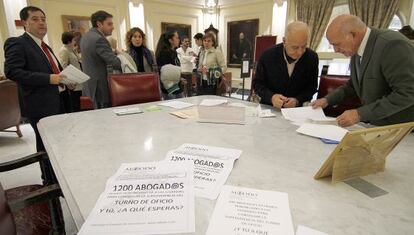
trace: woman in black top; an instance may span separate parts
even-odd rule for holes
[[[161,71],[162,66],[169,64],[175,65],[176,66],[180,66],[180,62],[176,53],[176,49],[179,45],[180,40],[177,31],[169,31],[162,34],[158,42],[155,54],[156,58],[157,66],[158,64],[159,71]],[[183,97],[182,83],[186,82],[181,79],[179,85],[180,89],[170,94],[169,95],[167,91],[161,82],[161,88],[163,95],[164,99],[168,99],[181,98]]]
[[[137,66],[138,72],[153,72],[153,67],[155,63],[154,58],[154,53],[146,47],[146,37],[144,32],[138,27],[135,27],[130,29],[127,33],[126,38],[127,52],[133,59]]]

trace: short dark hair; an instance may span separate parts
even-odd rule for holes
[[[28,7],[24,7],[20,12],[20,20],[26,21],[27,20],[29,16],[29,12],[34,12],[38,11],[42,12],[45,17],[45,14],[43,10],[37,7],[33,6],[26,6]]]
[[[195,34],[193,38],[197,40],[198,40],[202,39],[204,35],[202,33],[199,33]]]
[[[182,36],[180,40],[182,41],[186,39],[190,39],[189,38],[187,35],[183,35],[185,36]]]
[[[97,22],[101,22],[101,23],[107,19],[108,18],[112,18],[113,16],[107,12],[101,10],[96,12],[91,15],[91,21],[92,25],[94,28],[98,27],[97,24]]]
[[[75,36],[73,32],[63,32],[61,37],[62,43],[66,45],[67,44],[71,43]]]

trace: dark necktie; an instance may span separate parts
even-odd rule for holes
[[[355,64],[356,72],[358,80],[359,81],[361,81],[361,57],[357,54],[356,53],[355,60]]]
[[[48,48],[44,42],[42,40],[41,45],[41,47],[44,52],[45,53],[52,68],[54,74],[59,74],[60,72],[59,68],[58,67],[54,61]]]

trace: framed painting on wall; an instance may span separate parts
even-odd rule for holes
[[[249,59],[251,65],[253,61],[254,51],[254,43],[255,39],[258,34],[259,26],[259,19],[251,19],[247,20],[237,21],[228,22],[227,42],[227,51],[228,67],[240,67],[241,63],[243,59]]]
[[[76,32],[80,32],[82,35],[88,31],[92,26],[90,21],[90,17],[84,16],[76,16],[62,15],[62,20],[64,32],[72,31]]]
[[[190,38],[190,43],[192,38],[191,29],[191,25],[183,24],[172,23],[162,22],[161,25],[161,33],[164,33],[168,31],[177,31],[178,34],[181,40],[183,36],[186,36]]]

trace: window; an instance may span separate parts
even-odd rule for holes
[[[403,27],[403,24],[401,18],[396,14],[391,21],[390,26],[387,28],[395,31],[397,31]]]
[[[339,5],[334,6],[330,19],[328,25],[330,24],[333,19],[342,14],[350,14],[348,4],[341,4]],[[326,31],[325,31],[321,41],[316,51],[319,52],[334,52],[333,46],[329,44],[329,42],[326,37]]]

